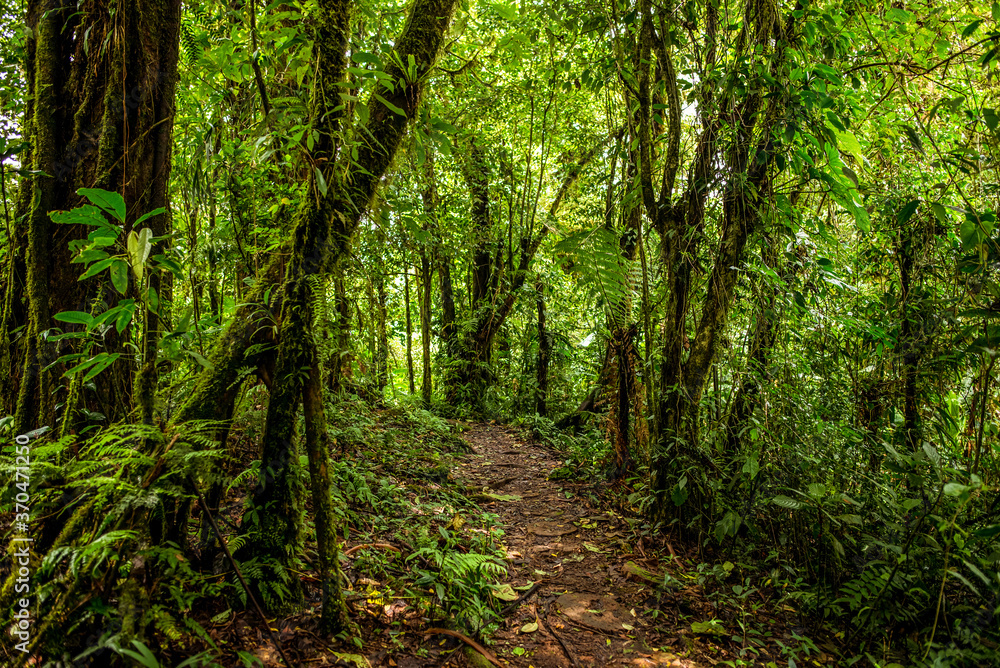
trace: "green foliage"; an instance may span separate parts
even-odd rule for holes
[[[211,483],[219,452],[204,448],[214,443],[213,438],[220,425],[214,422],[194,422],[178,426],[168,442],[158,428],[116,423],[85,439],[74,436],[38,443],[32,449],[30,474],[34,489],[31,509],[43,535],[55,527],[59,535],[43,555],[36,574],[37,596],[62,618],[66,629],[79,629],[82,635],[65,634],[51,624],[43,624],[35,640],[55,656],[69,651],[82,656],[104,651],[153,630],[178,643],[191,634],[209,639],[203,628],[187,616],[198,602],[216,598],[228,585],[200,579],[179,547],[171,542],[151,543],[149,536],[169,505],[192,497],[188,479]],[[154,570],[159,576],[155,591],[137,598],[126,592],[143,570]],[[0,492],[2,512],[13,511],[13,456],[1,466],[8,482]],[[117,602],[105,592],[109,582],[123,587]]]
[[[25,288],[34,189],[63,180],[29,169],[44,108],[28,111],[27,45],[41,34],[18,9],[0,9],[0,149],[5,223],[0,230],[4,402],[16,404],[33,325],[37,327],[47,413],[36,416],[58,436],[35,446],[31,467],[36,519],[47,523],[42,595],[67,618],[45,638],[73,644],[72,630],[104,629],[84,652],[114,651],[143,665],[159,665],[150,633],[175,646],[206,635],[185,613],[222,592],[242,603],[243,592],[208,580],[167,540],[175,509],[194,502],[190,482],[247,499],[271,462],[259,462],[268,398],[281,315],[283,270],[294,213],[307,198],[335,195],[345,174],[369,175],[361,155],[382,140],[363,129],[377,114],[408,115],[386,96],[405,88],[421,104],[373,202],[350,202],[363,213],[357,240],[310,281],[311,331],[330,404],[327,413],[337,529],[346,539],[386,539],[410,546],[407,572],[391,554],[362,551],[352,567],[478,633],[495,620],[498,532],[450,472],[465,447],[448,417],[512,422],[561,455],[550,480],[613,474],[619,435],[638,461],[614,494],[641,532],[672,531],[704,551],[724,551],[747,568],[735,585],[729,570],[703,569],[704,582],[728,588],[724,600],[736,606],[743,662],[757,660],[752,596],[770,585],[752,569],[769,569],[807,624],[826,625],[845,640],[845,652],[873,664],[986,665],[999,640],[997,351],[1000,346],[1000,229],[997,225],[999,4],[982,2],[887,6],[854,2],[633,4],[533,3],[462,6],[432,74],[419,80],[415,62],[399,57],[395,36],[409,20],[406,2],[353,2],[345,81],[322,82],[312,6],[184,3],[175,112],[169,183],[145,184],[130,154],[116,165],[129,187],[167,188],[171,210],[133,211],[120,193],[81,187],[70,211],[51,211],[45,271],[51,298],[84,282],[87,298],[31,325]],[[180,404],[226,357],[237,356],[223,391],[238,398],[216,415],[234,422],[170,425]],[[131,385],[146,361],[159,372],[151,426],[99,423],[138,400]],[[541,296],[552,346],[547,395],[549,414],[580,419],[574,434],[535,414]],[[419,297],[430,286],[427,327],[433,397],[409,396],[408,346],[422,372]],[[272,564],[247,559],[242,566],[269,605],[289,597],[291,580],[268,579]],[[247,505],[229,545],[238,552],[273,510]],[[463,172],[472,140],[481,147],[482,199],[473,204]],[[309,119],[312,94],[337,89],[332,117]],[[785,648],[790,663],[814,658],[812,640],[796,634]],[[258,326],[249,341],[224,338],[249,310]],[[619,360],[617,329],[634,331],[634,359]],[[152,599],[130,627],[122,601]],[[171,228],[160,238],[144,225],[159,215]],[[80,139],[63,161],[87,160]],[[295,567],[307,567],[300,546],[289,546]],[[299,491],[308,486],[304,460],[297,462]],[[10,510],[11,482],[4,482],[2,510]],[[462,532],[457,515],[486,532]],[[632,394],[618,396],[624,368]],[[629,432],[614,432],[624,410]],[[122,102],[132,112],[141,90]],[[334,149],[321,156],[327,131]]]
[[[620,326],[628,322],[632,315],[629,307],[632,296],[632,264],[623,256],[618,235],[606,226],[591,230],[585,230],[570,234],[553,247],[553,251],[558,255],[564,255],[569,259],[571,270],[579,273],[581,281],[605,307],[611,315],[611,321]]]

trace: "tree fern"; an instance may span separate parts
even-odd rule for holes
[[[611,313],[612,321],[618,324],[624,324],[627,320],[628,312],[633,294],[632,284],[633,263],[625,258],[621,250],[617,236],[613,231],[605,227],[601,227],[591,230],[585,230],[571,234],[556,244],[554,251],[572,261],[571,269],[579,275],[581,280],[596,296],[600,297]]]

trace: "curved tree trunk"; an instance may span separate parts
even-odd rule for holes
[[[370,206],[380,180],[389,167],[419,104],[423,78],[432,66],[451,17],[456,0],[417,0],[396,47],[401,63],[413,59],[418,77],[407,86],[379,85],[369,102],[369,120],[359,133],[373,140],[361,142],[355,159],[357,166],[341,177],[330,159],[326,164],[328,191],[321,193],[314,175],[295,219],[292,254],[284,286],[277,361],[263,440],[260,484],[253,503],[262,510],[262,520],[246,550],[266,562],[268,571],[258,584],[285,581],[290,598],[270,601],[272,610],[295,608],[302,603],[302,589],[289,560],[301,540],[301,491],[295,480],[298,454],[294,439],[295,411],[312,371],[303,377],[302,370],[312,369],[317,362],[312,334],[311,293],[321,276],[335,266],[346,254],[357,225]],[[316,150],[324,157],[333,156],[338,116],[335,109],[326,109],[338,100],[337,85],[343,76],[349,24],[348,6],[345,0],[323,0],[319,6],[317,45],[322,45],[317,81],[312,103],[313,124],[322,137]],[[322,455],[319,444],[322,407],[316,404],[314,383],[310,411],[314,431],[310,448],[315,458]],[[325,486],[323,461],[311,463],[314,493]],[[335,543],[326,538],[320,546],[334,551],[320,556],[328,568],[336,564]],[[386,71],[392,82],[406,80],[408,74],[394,65]],[[335,629],[340,612],[323,622]],[[392,107],[403,109],[404,115],[397,114]],[[340,610],[339,596],[332,606]]]
[[[676,75],[668,52],[654,30],[652,8],[648,0],[643,0],[638,76],[640,180],[644,205],[661,237],[661,260],[665,271],[668,294],[657,415],[659,458],[654,464],[658,515],[668,510],[673,481],[681,476],[677,454],[685,455],[708,467],[712,463],[699,450],[700,401],[727,321],[746,244],[762,223],[760,212],[775,156],[771,129],[781,119],[786,101],[781,91],[761,87],[737,102],[730,94],[715,102],[716,86],[706,83],[700,92],[704,109],[701,129],[685,191],[673,202],[672,191],[678,165],[674,143],[679,135],[680,114]],[[706,201],[717,179],[719,158],[725,160],[721,230],[701,312],[693,337],[688,339],[688,325],[693,297],[693,268],[705,235]],[[784,22],[759,20],[754,5],[748,5],[738,44],[749,45],[769,55],[771,73],[778,73],[785,59],[794,18],[790,12]],[[652,180],[654,154],[651,138],[651,74],[654,55],[661,81],[667,87],[671,137],[659,198],[655,196]],[[705,69],[715,68],[718,21],[717,9],[710,3],[706,9],[706,42]],[[732,124],[736,133],[723,154],[723,126]]]

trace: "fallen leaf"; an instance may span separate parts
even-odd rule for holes
[[[515,601],[518,597],[510,584],[501,584],[499,585],[492,585],[491,592],[493,596],[499,599],[507,601]]]
[[[720,636],[725,635],[725,631],[723,626],[718,622],[714,620],[707,622],[695,622],[691,624],[691,631],[698,634],[704,634]]]
[[[483,496],[496,500],[501,501],[519,501],[522,497],[518,495],[512,494],[506,495],[502,494],[484,493]]]
[[[537,622],[530,622],[521,627],[520,631],[523,633],[532,633],[538,630],[539,626]]]

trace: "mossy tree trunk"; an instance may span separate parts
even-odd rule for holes
[[[346,288],[342,268],[338,268],[337,275],[334,280],[335,290],[335,323],[333,335],[335,341],[333,358],[329,364],[329,371],[330,377],[329,386],[333,394],[338,395],[343,387],[345,371],[350,372],[349,362],[350,328],[350,311],[346,293]]]
[[[413,329],[411,311],[410,276],[410,266],[404,261],[404,302],[406,333],[406,354],[407,370],[408,390],[411,395],[416,394],[412,343]]]
[[[265,600],[273,612],[300,606],[303,590],[292,569],[302,535],[301,490],[297,482],[297,452],[294,435],[296,408],[304,392],[312,435],[307,435],[313,492],[321,506],[329,502],[329,482],[325,475],[325,432],[311,310],[321,276],[331,271],[346,254],[361,217],[368,211],[378,185],[393,158],[418,107],[424,79],[434,62],[454,8],[455,0],[417,0],[396,46],[401,63],[414,62],[414,79],[394,65],[386,69],[393,87],[380,83],[369,101],[369,120],[357,133],[372,140],[361,142],[354,157],[356,166],[345,174],[335,168],[334,160],[322,160],[328,190],[322,192],[314,175],[294,220],[292,254],[284,283],[276,367],[263,439],[260,486],[254,500],[262,519],[246,551],[266,561],[268,573],[258,586],[268,580],[286,582],[290,598]],[[324,0],[319,3],[317,22],[318,67],[312,102],[312,124],[321,136],[314,152],[321,158],[334,158],[339,120],[337,87],[344,74],[349,23],[349,5],[343,0]],[[324,626],[332,630],[342,625],[343,610],[338,587],[331,585],[336,562],[336,545],[329,522],[330,511],[318,509],[317,524],[328,522],[321,532],[321,561],[327,589],[331,596]],[[394,106],[404,110],[402,116],[393,111]]]
[[[431,402],[433,386],[431,359],[431,317],[433,276],[429,251],[425,248],[421,251],[420,282],[420,303],[421,349],[422,368],[421,397],[425,407],[429,407]]]
[[[434,168],[434,153],[428,149],[424,163],[425,181],[421,194],[426,221],[424,228],[436,241],[431,245],[427,243],[422,244],[420,250],[420,295],[419,299],[421,338],[422,367],[421,397],[425,406],[430,406],[433,387],[431,356],[432,298],[434,275],[433,267],[435,255],[441,246],[439,238],[440,230],[438,219],[439,199]],[[451,321],[447,320],[448,313],[443,313],[441,335],[447,349],[448,336],[454,319],[454,302],[449,292],[451,315]],[[444,303],[445,296],[442,290],[441,298]],[[439,268],[440,274],[444,273],[443,268]],[[450,291],[450,270],[448,280]],[[446,312],[448,305],[443,305]]]
[[[745,433],[749,426],[749,421],[756,406],[762,383],[765,381],[771,353],[778,334],[777,301],[779,294],[778,288],[769,289],[762,279],[760,289],[761,293],[756,311],[744,378],[735,394],[726,422],[726,432],[725,451],[728,456],[732,457],[741,451]],[[776,267],[778,252],[773,244],[767,243],[763,258],[766,267]]]
[[[389,383],[389,352],[387,328],[387,297],[385,285],[385,277],[382,273],[378,273],[375,280],[376,294],[377,300],[375,318],[376,339],[375,360],[375,369],[376,387],[380,401],[384,398],[384,392]]]
[[[608,357],[613,360],[612,386],[608,391],[613,397],[611,417],[615,458],[615,467],[611,477],[618,479],[632,472],[635,466],[633,454],[633,424],[638,424],[638,384],[636,370],[637,357],[635,346],[638,327],[632,320],[633,301],[631,297],[632,287],[629,283],[622,292],[622,298],[610,304],[609,315],[610,338],[608,344],[609,352]],[[623,258],[630,263],[635,259],[641,238],[640,219],[641,209],[637,201],[623,203],[622,220],[619,236],[619,248]],[[638,157],[633,153],[627,169],[627,182],[633,182],[637,172]],[[607,206],[608,227],[611,227],[611,207]],[[630,283],[632,278],[628,275],[625,280]],[[634,412],[637,420],[631,420]]]
[[[643,204],[661,238],[661,258],[668,294],[663,343],[657,415],[659,455],[654,464],[654,487],[660,496],[654,512],[661,515],[670,509],[670,490],[692,461],[703,468],[712,464],[699,448],[700,403],[735,296],[735,287],[746,244],[759,229],[776,151],[771,130],[784,114],[790,93],[779,86],[759,87],[740,99],[731,94],[715,100],[719,86],[706,80],[699,92],[702,124],[685,190],[674,199],[673,190],[679,168],[680,98],[672,57],[654,27],[654,13],[649,0],[643,0],[639,10],[643,16],[637,54],[637,101],[639,109],[639,180]],[[768,58],[772,77],[778,82],[794,24],[790,13],[783,24],[777,16],[748,3],[737,43],[739,50],[751,47]],[[724,161],[723,206],[720,235],[694,335],[689,339],[688,326],[694,294],[694,264],[705,238],[706,202],[719,173],[718,161]],[[654,190],[652,89],[665,88],[668,113],[667,140],[659,195]],[[707,72],[716,68],[718,21],[717,8],[709,2],[705,10],[706,49],[703,66]],[[727,123],[733,127],[733,137],[724,143],[722,129]],[[689,485],[696,497],[708,492]],[[693,506],[700,509],[700,499],[695,497]],[[650,74],[657,73],[655,88]]]
[[[10,239],[6,265],[3,270],[0,311],[0,381],[0,410],[5,415],[15,414],[24,364],[24,347],[19,340],[28,324],[28,315],[24,287],[27,282],[27,272],[26,251],[28,243],[28,229],[22,213],[29,210],[31,194],[28,180],[23,180],[17,190],[12,211],[6,206],[7,194],[6,166],[0,163],[0,174],[5,192],[1,194],[5,203],[4,215]],[[30,81],[26,105],[26,126],[30,121],[32,104]],[[30,152],[26,149],[20,157],[25,164],[31,164]],[[29,47],[34,43],[29,41]]]
[[[454,352],[454,346],[457,331],[455,302],[451,271],[451,258],[445,255],[439,254],[437,265],[441,299],[441,326],[440,335],[445,347],[446,356],[450,359]]]
[[[71,264],[70,240],[83,238],[88,230],[52,224],[47,214],[79,205],[78,187],[100,188],[122,194],[126,205],[126,234],[136,218],[155,208],[167,207],[181,6],[179,0],[92,2],[84,13],[76,11],[76,3],[30,0],[26,19],[34,37],[29,43],[26,66],[32,100],[24,128],[31,148],[26,165],[37,171],[20,185],[34,196],[18,198],[27,217],[27,252],[23,301],[27,303],[28,322],[22,379],[19,385],[15,428],[20,431],[55,423],[55,403],[67,399],[57,368],[45,369],[57,356],[53,348],[40,339],[41,333],[56,325],[51,316],[66,310],[91,311],[97,298],[114,299],[110,287],[98,279],[78,283],[81,268]],[[132,324],[148,330],[138,367],[128,365],[129,355],[95,378],[96,392],[85,398],[90,408],[104,413],[110,422],[124,417],[130,406],[138,405],[140,421],[152,421],[152,393],[156,385],[155,355],[159,317],[149,310]],[[170,231],[169,213],[143,221],[157,237]],[[126,335],[105,337],[105,351],[125,351]],[[163,290],[156,275],[150,279],[153,289]],[[133,284],[131,296],[139,296]]]

